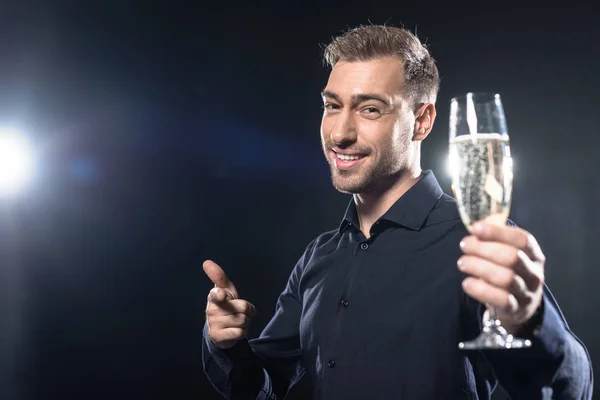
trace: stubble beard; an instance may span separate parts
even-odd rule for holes
[[[343,171],[337,169],[334,162],[330,164],[331,176],[332,183],[335,189],[340,192],[346,194],[358,194],[371,193],[384,190],[388,186],[394,181],[405,162],[406,149],[396,148],[398,149],[390,149],[384,153],[379,161],[368,165],[360,165],[355,169]]]
[[[384,148],[380,155],[379,160],[375,160],[367,159],[365,165],[359,165],[355,168],[343,171],[336,169],[335,160],[328,159],[333,187],[338,191],[346,194],[381,193],[391,187],[409,166],[412,161],[412,157],[411,153],[413,149],[409,138],[412,137],[412,131],[407,127],[394,133],[399,134],[402,140],[393,139],[390,146]],[[367,152],[367,157],[373,157],[372,152]],[[332,148],[330,144],[323,149]]]

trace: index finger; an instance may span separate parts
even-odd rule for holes
[[[214,283],[216,287],[227,289],[231,289],[232,284],[221,267],[213,261],[207,259],[203,264],[204,271],[211,281]]]
[[[494,241],[506,244],[524,252],[532,260],[544,262],[545,258],[537,241],[533,235],[524,229],[516,227],[491,223],[484,221],[479,221],[472,225],[472,232],[479,240],[488,241]]]

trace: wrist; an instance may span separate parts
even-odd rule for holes
[[[522,337],[528,337],[537,336],[540,328],[543,321],[544,309],[544,303],[543,298],[542,300],[532,316],[523,324],[518,328],[517,333]]]
[[[540,304],[530,318],[520,323],[515,323],[511,321],[507,317],[506,322],[501,318],[502,326],[506,329],[509,334],[523,338],[531,338],[538,335],[543,319],[544,307],[544,303],[542,300]]]
[[[505,315],[499,314],[498,317],[503,328],[510,334],[521,337],[530,338],[538,334],[540,328],[543,321],[544,307],[543,298],[539,305],[531,317],[524,321],[517,321],[509,315]],[[488,322],[490,318],[488,310],[485,310],[482,320],[484,325]]]

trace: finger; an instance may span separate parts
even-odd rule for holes
[[[206,260],[203,264],[204,271],[209,278],[214,283],[216,287],[224,288],[228,288],[231,283],[222,268],[215,262],[210,260]]]
[[[517,256],[521,262],[517,264],[516,272],[521,276],[522,276],[528,288],[532,291],[536,291],[542,285],[544,281],[544,266],[543,262],[535,262],[530,259],[522,250],[517,251]]]
[[[230,307],[238,313],[242,313],[252,318],[256,316],[257,312],[255,306],[249,302],[244,300],[232,300],[228,302],[228,307]]]
[[[223,270],[219,265],[214,262],[210,260],[206,260],[203,264],[203,268],[206,274],[216,286],[220,288],[229,289],[235,296],[237,299],[237,290],[233,284],[228,278]]]
[[[495,224],[484,221],[479,221],[472,226],[472,233],[480,240],[485,241],[500,242],[506,244],[523,251],[531,259],[536,261],[545,262],[545,257],[537,241],[533,235],[527,231],[521,228]]]
[[[244,300],[234,299],[236,300],[230,300],[219,302],[209,302],[207,308],[206,313],[212,315],[229,315],[241,313],[246,315],[251,318],[255,317],[257,313],[256,309],[254,305]]]
[[[215,331],[209,332],[209,335],[214,342],[219,342],[232,340],[238,340],[246,336],[246,330],[242,328],[233,327],[231,328],[222,329]]]
[[[524,252],[513,247],[507,244],[498,242],[482,241],[472,235],[466,237],[462,240],[460,245],[462,250],[465,255],[477,257],[498,265],[508,268],[516,272],[525,282],[528,288],[535,291],[543,281],[543,264],[533,262]]]
[[[463,289],[469,296],[482,303],[491,305],[499,311],[507,313],[515,313],[519,308],[519,304],[515,296],[503,289],[494,286],[484,281],[484,280],[472,277],[468,277],[462,282]]]
[[[247,329],[250,325],[251,319],[248,315],[241,313],[235,313],[237,314],[221,315],[217,315],[209,317],[209,324],[211,328],[216,329],[239,328]]]
[[[523,278],[513,270],[490,262],[481,258],[473,256],[463,256],[457,261],[458,269],[473,277],[481,279],[494,286],[505,290],[514,295],[519,303],[526,303],[532,299],[529,293],[528,288]]]
[[[224,302],[228,300],[233,300],[234,298],[231,292],[225,289],[219,288],[220,287],[215,287],[209,291],[208,300],[208,302],[216,303],[220,303]]]

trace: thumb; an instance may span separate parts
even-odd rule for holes
[[[215,285],[215,287],[225,289],[231,291],[235,298],[238,298],[238,293],[236,289],[234,284],[230,281],[221,267],[216,263],[210,260],[206,260],[203,264],[204,271],[209,278]]]

